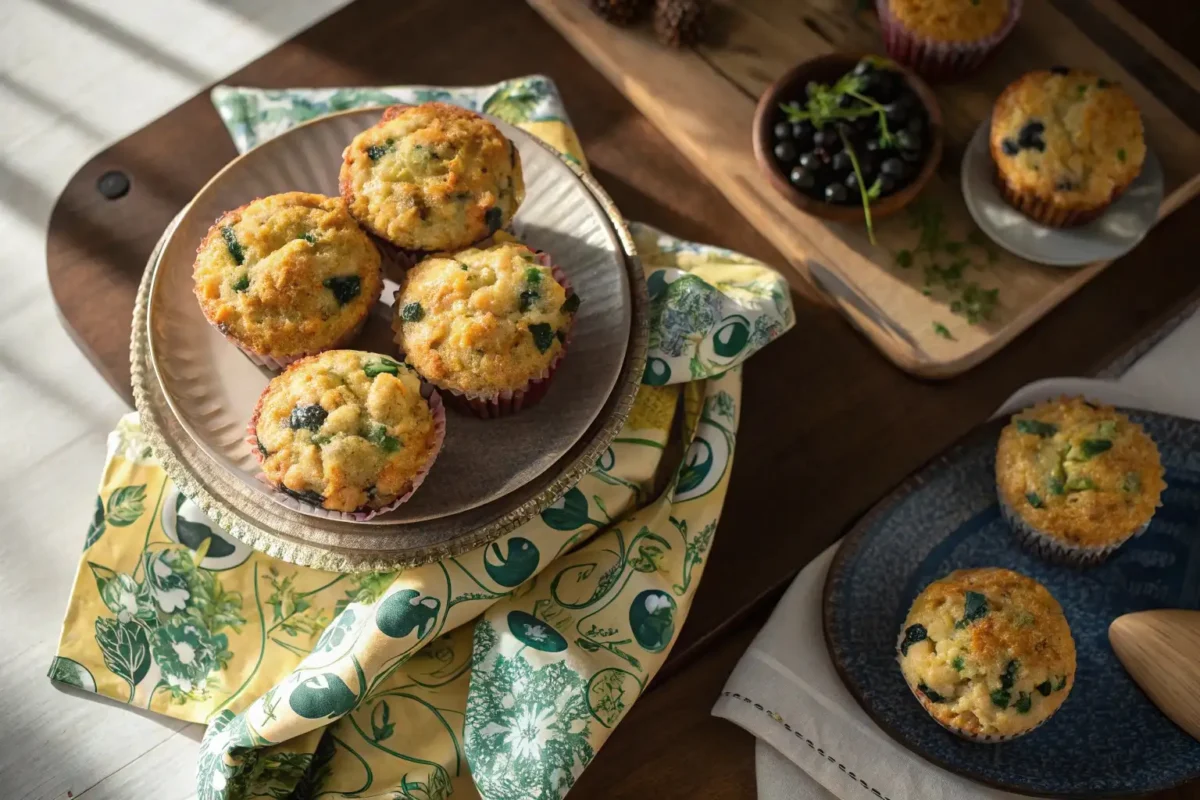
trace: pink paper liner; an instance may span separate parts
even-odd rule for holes
[[[390,278],[398,283],[402,283],[406,271],[427,255],[425,251],[402,248],[368,231],[368,235],[375,243],[381,254],[382,260],[381,264],[384,276]]]
[[[947,79],[964,75],[978,68],[992,51],[1009,35],[1021,15],[1022,0],[1009,0],[1009,15],[1002,27],[992,36],[972,42],[944,42],[909,31],[890,11],[890,0],[875,0],[886,51],[892,59],[931,79]]]
[[[996,184],[1002,196],[1008,204],[1032,220],[1044,226],[1058,228],[1072,227],[1088,223],[1103,215],[1111,205],[1125,190],[1124,186],[1113,192],[1108,201],[1101,205],[1082,208],[1064,207],[1036,196],[1023,194],[1009,185],[997,168],[994,174]]]
[[[572,326],[567,332],[558,354],[539,375],[532,378],[519,390],[498,390],[491,392],[465,392],[425,380],[446,394],[445,404],[458,411],[471,414],[482,419],[494,419],[513,414],[537,404],[547,393],[551,379],[564,358],[572,340],[573,320]],[[543,252],[535,251],[538,263],[551,269],[554,280],[563,287],[569,297],[572,293],[572,287],[565,273]],[[402,347],[399,354],[405,356]]]
[[[299,512],[337,521],[352,522],[365,522],[381,514],[389,512],[406,502],[423,483],[444,445],[446,421],[445,407],[439,393],[430,384],[423,384],[421,393],[428,403],[434,420],[434,437],[433,446],[426,462],[410,481],[408,490],[394,501],[380,508],[348,512],[335,511],[303,502],[281,491],[262,472],[255,477],[271,488],[273,498],[283,505]],[[258,446],[256,424],[265,390],[248,425],[246,441],[259,464],[265,460]]]
[[[297,361],[330,350],[343,349],[361,333],[367,322],[375,305],[379,300],[383,286],[380,280],[379,291],[369,305],[359,322],[336,341],[320,349],[291,356],[279,357],[273,357],[252,350],[229,334],[221,331],[223,336],[240,350],[254,364],[280,372]],[[219,326],[213,325],[217,330],[221,330]]]

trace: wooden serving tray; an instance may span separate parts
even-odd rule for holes
[[[905,213],[876,223],[878,246],[871,245],[862,226],[824,222],[799,211],[771,187],[755,161],[750,138],[756,99],[774,80],[798,62],[835,50],[884,52],[873,11],[855,12],[852,0],[721,0],[713,6],[709,26],[713,43],[682,51],[659,46],[648,27],[625,29],[606,24],[580,0],[528,0],[652,121],[809,280],[812,261],[824,268],[815,282],[831,294],[830,299],[895,363],[913,374],[937,379],[957,375],[985,360],[1102,270],[1106,262],[1075,269],[1036,266],[995,246],[991,259],[978,247],[961,281],[1000,291],[991,318],[972,324],[950,309],[963,290],[927,282],[924,257],[907,270],[896,265],[895,252],[915,247],[918,234]],[[962,241],[975,229],[961,196],[959,169],[966,144],[1004,86],[1027,70],[1059,64],[1090,69],[1122,83],[1135,98],[1145,119],[1148,143],[1162,161],[1166,185],[1160,220],[1200,192],[1200,71],[1112,0],[1027,0],[1018,27],[981,71],[968,79],[935,87],[945,120],[946,148],[938,173],[921,198],[944,210],[947,238]],[[942,267],[954,259],[941,256]]]

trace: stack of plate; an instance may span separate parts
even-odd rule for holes
[[[610,199],[591,178],[534,137],[499,120],[491,119],[518,147],[524,167],[526,198],[514,221],[514,231],[533,247],[550,252],[584,302],[577,316],[570,350],[544,400],[535,407],[501,419],[483,420],[451,413],[444,448],[421,489],[402,507],[364,522],[339,522],[291,509],[257,478],[258,467],[245,441],[247,421],[273,373],[254,365],[207,323],[193,294],[192,265],[196,249],[214,219],[252,199],[286,191],[306,191],[335,196],[342,150],[355,134],[377,122],[381,109],[364,109],[321,118],[287,132],[233,161],[206,185],[165,232],[150,259],[138,293],[131,343],[132,386],[142,425],[169,477],[225,530],[258,550],[297,564],[338,571],[391,569],[423,563],[478,547],[515,528],[561,497],[604,453],[627,416],[642,375],[647,347],[647,300],[644,279],[630,235]],[[390,326],[393,285],[389,286],[354,348],[394,355]]]

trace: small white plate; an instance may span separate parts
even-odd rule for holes
[[[994,181],[994,168],[988,144],[990,117],[980,125],[967,147],[962,164],[962,192],[968,209],[978,226],[998,245],[1027,260],[1046,265],[1071,267],[1113,260],[1125,254],[1139,243],[1156,221],[1164,192],[1164,181],[1161,165],[1153,152],[1148,149],[1142,172],[1126,192],[1100,217],[1087,224],[1071,228],[1051,228],[1036,223],[1006,203]]]

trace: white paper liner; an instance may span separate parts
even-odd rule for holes
[[[441,385],[425,379],[429,383],[448,395],[446,402],[458,410],[467,412],[483,419],[493,419],[511,414],[532,406],[542,399],[548,389],[551,378],[565,357],[572,339],[572,327],[565,332],[565,338],[558,353],[541,374],[532,378],[520,389],[513,390],[507,389],[488,392],[466,392]],[[536,251],[536,261],[543,266],[550,268],[555,281],[563,287],[568,297],[572,294],[571,284],[562,269],[555,264],[547,253]],[[398,340],[398,330],[396,342],[402,358],[405,354]],[[401,324],[394,316],[394,326]]]
[[[427,401],[433,416],[434,428],[433,446],[425,464],[411,479],[408,490],[391,503],[381,508],[362,511],[344,512],[327,509],[307,503],[281,491],[262,472],[255,476],[270,488],[273,499],[285,506],[299,512],[332,520],[348,522],[365,522],[381,514],[389,512],[406,502],[423,483],[442,448],[445,436],[446,416],[444,404],[439,394],[431,385],[422,384],[421,394]],[[248,434],[246,440],[259,463],[263,462],[263,456],[258,447],[256,424],[258,410],[247,427]]]
[[[876,0],[876,6],[887,53],[892,59],[913,69],[927,78],[950,78],[964,75],[979,67],[987,57],[1009,34],[1020,17],[1023,0],[1009,0],[1009,15],[1000,29],[991,36],[972,42],[942,42],[916,33],[908,29],[891,13],[890,0]]]
[[[1027,521],[1006,501],[1001,492],[997,489],[999,504],[1002,516],[1009,525],[1018,539],[1029,549],[1049,562],[1081,567],[1090,567],[1100,564],[1128,541],[1144,533],[1150,525],[1149,521],[1123,539],[1103,546],[1093,547],[1069,544],[1047,532],[1037,528]]]

